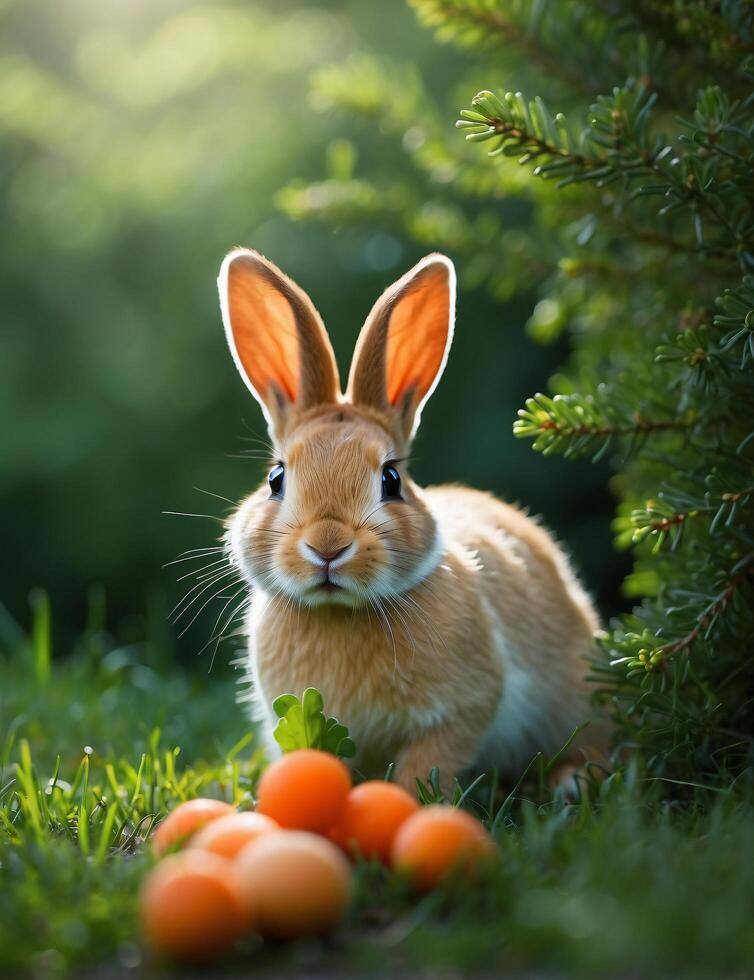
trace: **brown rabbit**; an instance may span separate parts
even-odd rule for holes
[[[219,278],[222,315],[233,360],[266,417],[274,449],[268,481],[241,504],[227,526],[228,553],[252,589],[248,618],[249,662],[259,719],[268,749],[274,753],[272,701],[278,694],[318,687],[329,710],[348,726],[360,752],[354,764],[364,772],[381,773],[388,762],[396,761],[396,780],[410,788],[437,765],[446,787],[461,773],[494,765],[504,774],[516,776],[538,750],[554,754],[589,715],[585,663],[598,622],[591,603],[550,534],[523,513],[485,493],[458,486],[419,488],[408,475],[406,458],[424,406],[442,374],[453,336],[456,273],[448,257],[430,254],[385,291],[374,306],[358,338],[346,392],[342,395],[333,351],[321,319],[307,295],[268,260],[254,251],[236,248],[223,262]],[[576,765],[603,747],[604,729],[597,724],[575,740],[565,761]]]

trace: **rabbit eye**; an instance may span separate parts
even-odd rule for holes
[[[270,471],[268,477],[272,497],[282,497],[285,469],[283,464],[276,464]]]
[[[401,499],[401,479],[399,474],[395,467],[391,465],[387,465],[383,467],[382,478],[382,493],[383,499]]]

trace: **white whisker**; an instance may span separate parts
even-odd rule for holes
[[[163,564],[162,569],[182,562],[204,558],[210,554],[219,552],[225,550],[223,545],[214,547],[199,549],[192,549],[191,552],[184,552],[175,559]]]
[[[178,601],[170,613],[168,618],[176,621],[195,600],[199,596],[194,593],[201,595],[204,590],[202,586],[209,587],[213,582],[221,580],[227,573],[218,571],[209,582],[202,580],[191,587]],[[184,603],[187,603],[184,609],[179,612]],[[191,601],[187,602],[192,597]]]
[[[163,515],[174,516],[178,516],[192,518],[202,518],[216,521],[220,523],[224,523],[224,519],[215,515],[211,515],[195,513],[180,512],[165,510],[167,511],[162,511]]]
[[[223,501],[226,502],[235,508],[237,506],[237,502],[230,499],[219,494],[215,492],[204,489],[194,485],[193,489],[199,492]]]
[[[179,582],[193,576],[199,580],[204,579],[210,574],[212,574],[211,569],[219,570],[218,566],[230,564],[228,558],[225,556],[197,569],[193,569],[177,578],[176,581]]]
[[[216,593],[213,594],[200,605],[193,616],[183,628],[178,636],[183,636],[210,602],[226,589],[233,586],[233,582],[225,582]],[[191,603],[183,609],[181,613],[176,620],[185,613],[192,604],[196,602],[203,593],[208,589],[215,585],[223,578],[236,571],[230,570],[206,585],[198,595],[194,597]],[[235,580],[240,582],[240,577]]]

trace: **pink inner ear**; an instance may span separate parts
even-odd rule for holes
[[[299,345],[295,318],[289,300],[269,281],[266,269],[254,260],[241,257],[231,263],[228,275],[228,308],[232,332],[239,360],[253,388],[265,402],[269,399],[271,384],[275,386],[292,401],[296,401],[299,373]]]
[[[441,368],[448,338],[450,311],[450,298],[447,267],[438,264],[422,271],[415,281],[399,299],[390,317],[386,353],[387,395],[390,404],[395,405],[411,391],[416,400],[421,401],[431,389]]]

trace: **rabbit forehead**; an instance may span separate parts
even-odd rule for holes
[[[376,470],[396,455],[394,442],[390,434],[381,425],[349,406],[339,406],[309,419],[298,426],[285,441],[282,447],[287,464],[294,469],[308,469],[311,465],[319,469],[324,465],[366,468]]]

